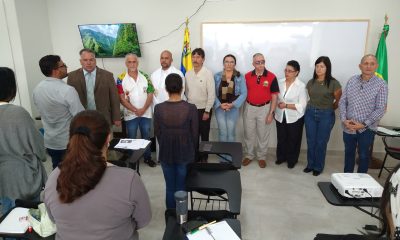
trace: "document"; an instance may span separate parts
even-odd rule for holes
[[[135,150],[146,148],[147,146],[150,142],[149,140],[141,139],[120,139],[120,140],[118,143],[114,148],[124,149],[128,149]]]
[[[0,233],[1,233],[24,234],[28,228],[30,224],[28,220],[28,214],[29,208],[15,207],[0,224]]]
[[[188,233],[187,236],[189,240],[240,240],[240,239],[226,221],[222,221],[217,223],[216,223],[209,226],[203,229],[193,233]]]
[[[395,136],[400,135],[400,132],[392,130],[382,127],[378,127],[377,130],[379,132],[381,132],[385,134]]]

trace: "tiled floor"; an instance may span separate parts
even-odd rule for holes
[[[343,152],[329,152],[327,157],[325,171],[318,177],[303,173],[306,161],[306,153],[302,151],[298,165],[293,169],[289,169],[283,164],[278,166],[274,164],[275,158],[274,149],[271,149],[266,168],[261,170],[256,162],[240,169],[242,184],[242,202],[240,219],[242,230],[242,239],[247,240],[270,239],[274,240],[303,239],[313,239],[317,233],[334,233],[338,234],[357,233],[366,224],[378,224],[377,220],[352,207],[335,207],[327,202],[317,186],[317,181],[329,181],[331,172],[341,172],[343,168]],[[140,238],[145,240],[162,239],[165,226],[164,217],[165,205],[164,201],[165,187],[161,167],[151,168],[141,163],[141,170],[142,178],[150,195],[153,218],[149,225],[139,231]],[[370,174],[377,179],[378,170],[369,170]],[[386,171],[379,180],[382,184],[388,175]],[[397,161],[390,159],[387,165],[394,165]]]

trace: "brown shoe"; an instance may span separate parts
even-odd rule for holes
[[[251,160],[247,158],[245,158],[244,160],[243,158],[242,165],[245,166],[246,166],[250,164],[251,162]]]
[[[264,160],[258,160],[258,164],[260,168],[265,168],[266,166],[266,161]]]

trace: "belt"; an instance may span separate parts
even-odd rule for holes
[[[266,103],[258,104],[253,104],[248,101],[245,101],[252,106],[259,107],[260,107],[264,106],[270,103],[270,101],[264,102]]]

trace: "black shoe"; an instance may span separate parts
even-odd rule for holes
[[[305,173],[308,173],[314,170],[311,169],[306,167],[306,168],[303,169],[304,174]]]
[[[284,161],[276,160],[275,163],[277,165],[279,165],[283,163],[284,162],[286,161]]]
[[[318,176],[322,173],[321,172],[314,170],[313,172],[313,176]]]
[[[295,167],[296,163],[292,164],[288,164],[288,168],[291,169]]]
[[[145,162],[148,166],[152,167],[156,167],[157,164],[152,160],[150,159],[146,160],[144,160],[144,164]]]

